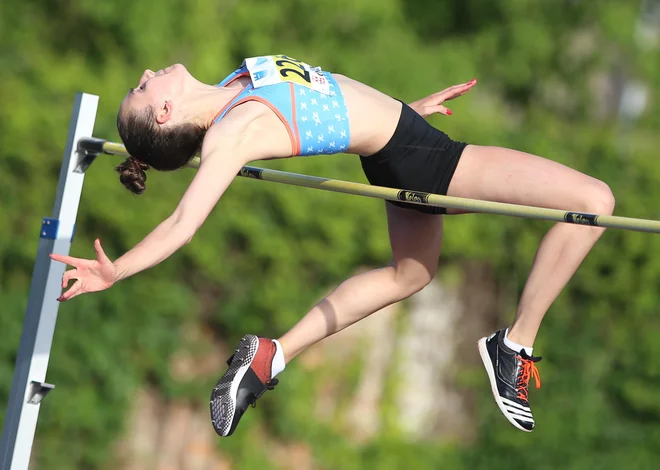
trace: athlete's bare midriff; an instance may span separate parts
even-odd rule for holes
[[[402,106],[400,102],[381,92],[360,82],[341,75],[333,74],[342,91],[345,100],[349,115],[351,134],[351,140],[348,152],[366,156],[376,153],[384,147],[393,135],[399,120]]]
[[[342,92],[348,112],[350,125],[350,144],[347,153],[367,156],[376,153],[384,147],[392,136],[398,123],[401,112],[401,103],[385,94],[375,89],[342,75],[333,74]],[[265,158],[284,158],[292,156],[292,147],[290,137],[286,127],[269,107],[259,102],[248,101],[231,110],[227,116],[231,119],[241,119],[250,120],[246,130],[250,136],[249,141],[262,148],[262,153],[269,156]],[[250,82],[249,77],[242,77],[224,89],[238,92]]]

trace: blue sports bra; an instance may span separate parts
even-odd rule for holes
[[[218,122],[233,108],[247,101],[258,101],[268,106],[279,118],[287,128],[295,157],[322,154],[333,154],[347,151],[350,140],[350,128],[346,105],[339,86],[330,73],[283,55],[246,58],[241,66],[218,84],[219,87],[227,86],[239,77],[250,76],[251,82],[232,99],[217,115],[213,122]]]

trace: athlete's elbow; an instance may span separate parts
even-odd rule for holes
[[[190,243],[194,237],[197,231],[197,227],[185,226],[181,226],[180,229],[181,230],[180,234],[181,238],[183,241],[183,245],[186,245]]]
[[[177,232],[179,240],[182,240],[182,244],[185,245],[191,242],[193,238],[197,231],[198,227],[196,224],[191,224],[184,221],[178,221],[173,228],[173,231]]]
[[[187,244],[191,242],[195,234],[201,225],[189,217],[184,217],[179,211],[172,216],[174,223],[171,229],[179,233],[183,240],[183,244]]]

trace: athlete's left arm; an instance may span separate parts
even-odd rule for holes
[[[439,92],[433,94],[409,104],[409,106],[424,118],[437,113],[445,115],[451,115],[453,112],[441,104],[445,102],[461,96],[469,91],[477,82],[476,78],[470,81],[462,84],[455,85]]]
[[[76,279],[75,284],[57,300],[68,300],[80,294],[108,289],[116,282],[159,264],[191,240],[193,236],[203,223],[244,164],[260,157],[252,154],[251,145],[241,137],[245,130],[228,121],[214,125],[208,132],[203,143],[200,167],[173,214],[164,221],[132,249],[112,263],[104,253],[99,241],[94,242],[97,255],[97,260],[88,260],[59,255],[50,255],[54,259],[75,267],[63,276],[62,287],[66,287],[70,279]]]

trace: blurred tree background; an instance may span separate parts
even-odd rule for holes
[[[477,76],[480,83],[470,94],[450,104],[455,115],[431,120],[457,140],[510,147],[552,158],[608,182],[617,197],[617,215],[660,219],[660,164],[656,159],[660,141],[660,4],[656,1],[587,0],[336,0],[332,2],[249,0],[115,0],[6,0],[0,3],[0,320],[0,415],[4,417],[42,217],[50,215],[74,94],[79,90],[101,96],[95,136],[116,140],[115,119],[118,104],[143,71],[182,61],[201,81],[218,82],[248,56],[280,52],[355,78],[407,101]],[[223,367],[184,380],[172,372],[171,359],[182,350],[201,358],[219,344],[224,355],[246,331],[273,337],[284,332],[328,289],[361,267],[388,263],[389,249],[381,201],[238,179],[193,241],[157,268],[98,294],[83,297],[61,306],[47,380],[59,386],[42,406],[33,458],[34,469],[119,469],[117,445],[126,431],[136,390],[147,387],[166,401],[186,402],[204,411],[211,388]],[[531,435],[519,433],[499,415],[479,363],[450,373],[473,400],[472,439],[407,439],[394,419],[386,420],[374,438],[358,445],[345,422],[314,420],[318,374],[293,363],[282,376],[282,384],[248,413],[235,436],[213,442],[233,469],[257,469],[269,464],[274,443],[301,442],[313,455],[314,468],[338,470],[414,468],[491,469],[659,469],[660,463],[660,316],[657,311],[660,271],[660,237],[614,230],[607,232],[547,316],[536,346],[545,388],[531,393],[538,429]],[[87,174],[72,256],[92,257],[92,239],[100,237],[110,257],[120,256],[172,211],[193,173],[149,174],[148,192],[137,199],[124,190],[112,168],[118,161],[99,157]],[[446,220],[443,271],[477,262],[491,271],[498,289],[509,292],[491,307],[490,324],[500,327],[510,322],[537,245],[548,223],[471,214]],[[365,182],[356,156],[334,156],[271,162],[263,165],[301,173]],[[361,364],[348,361],[335,378],[350,388]],[[392,373],[386,387],[396,388],[399,381]]]

